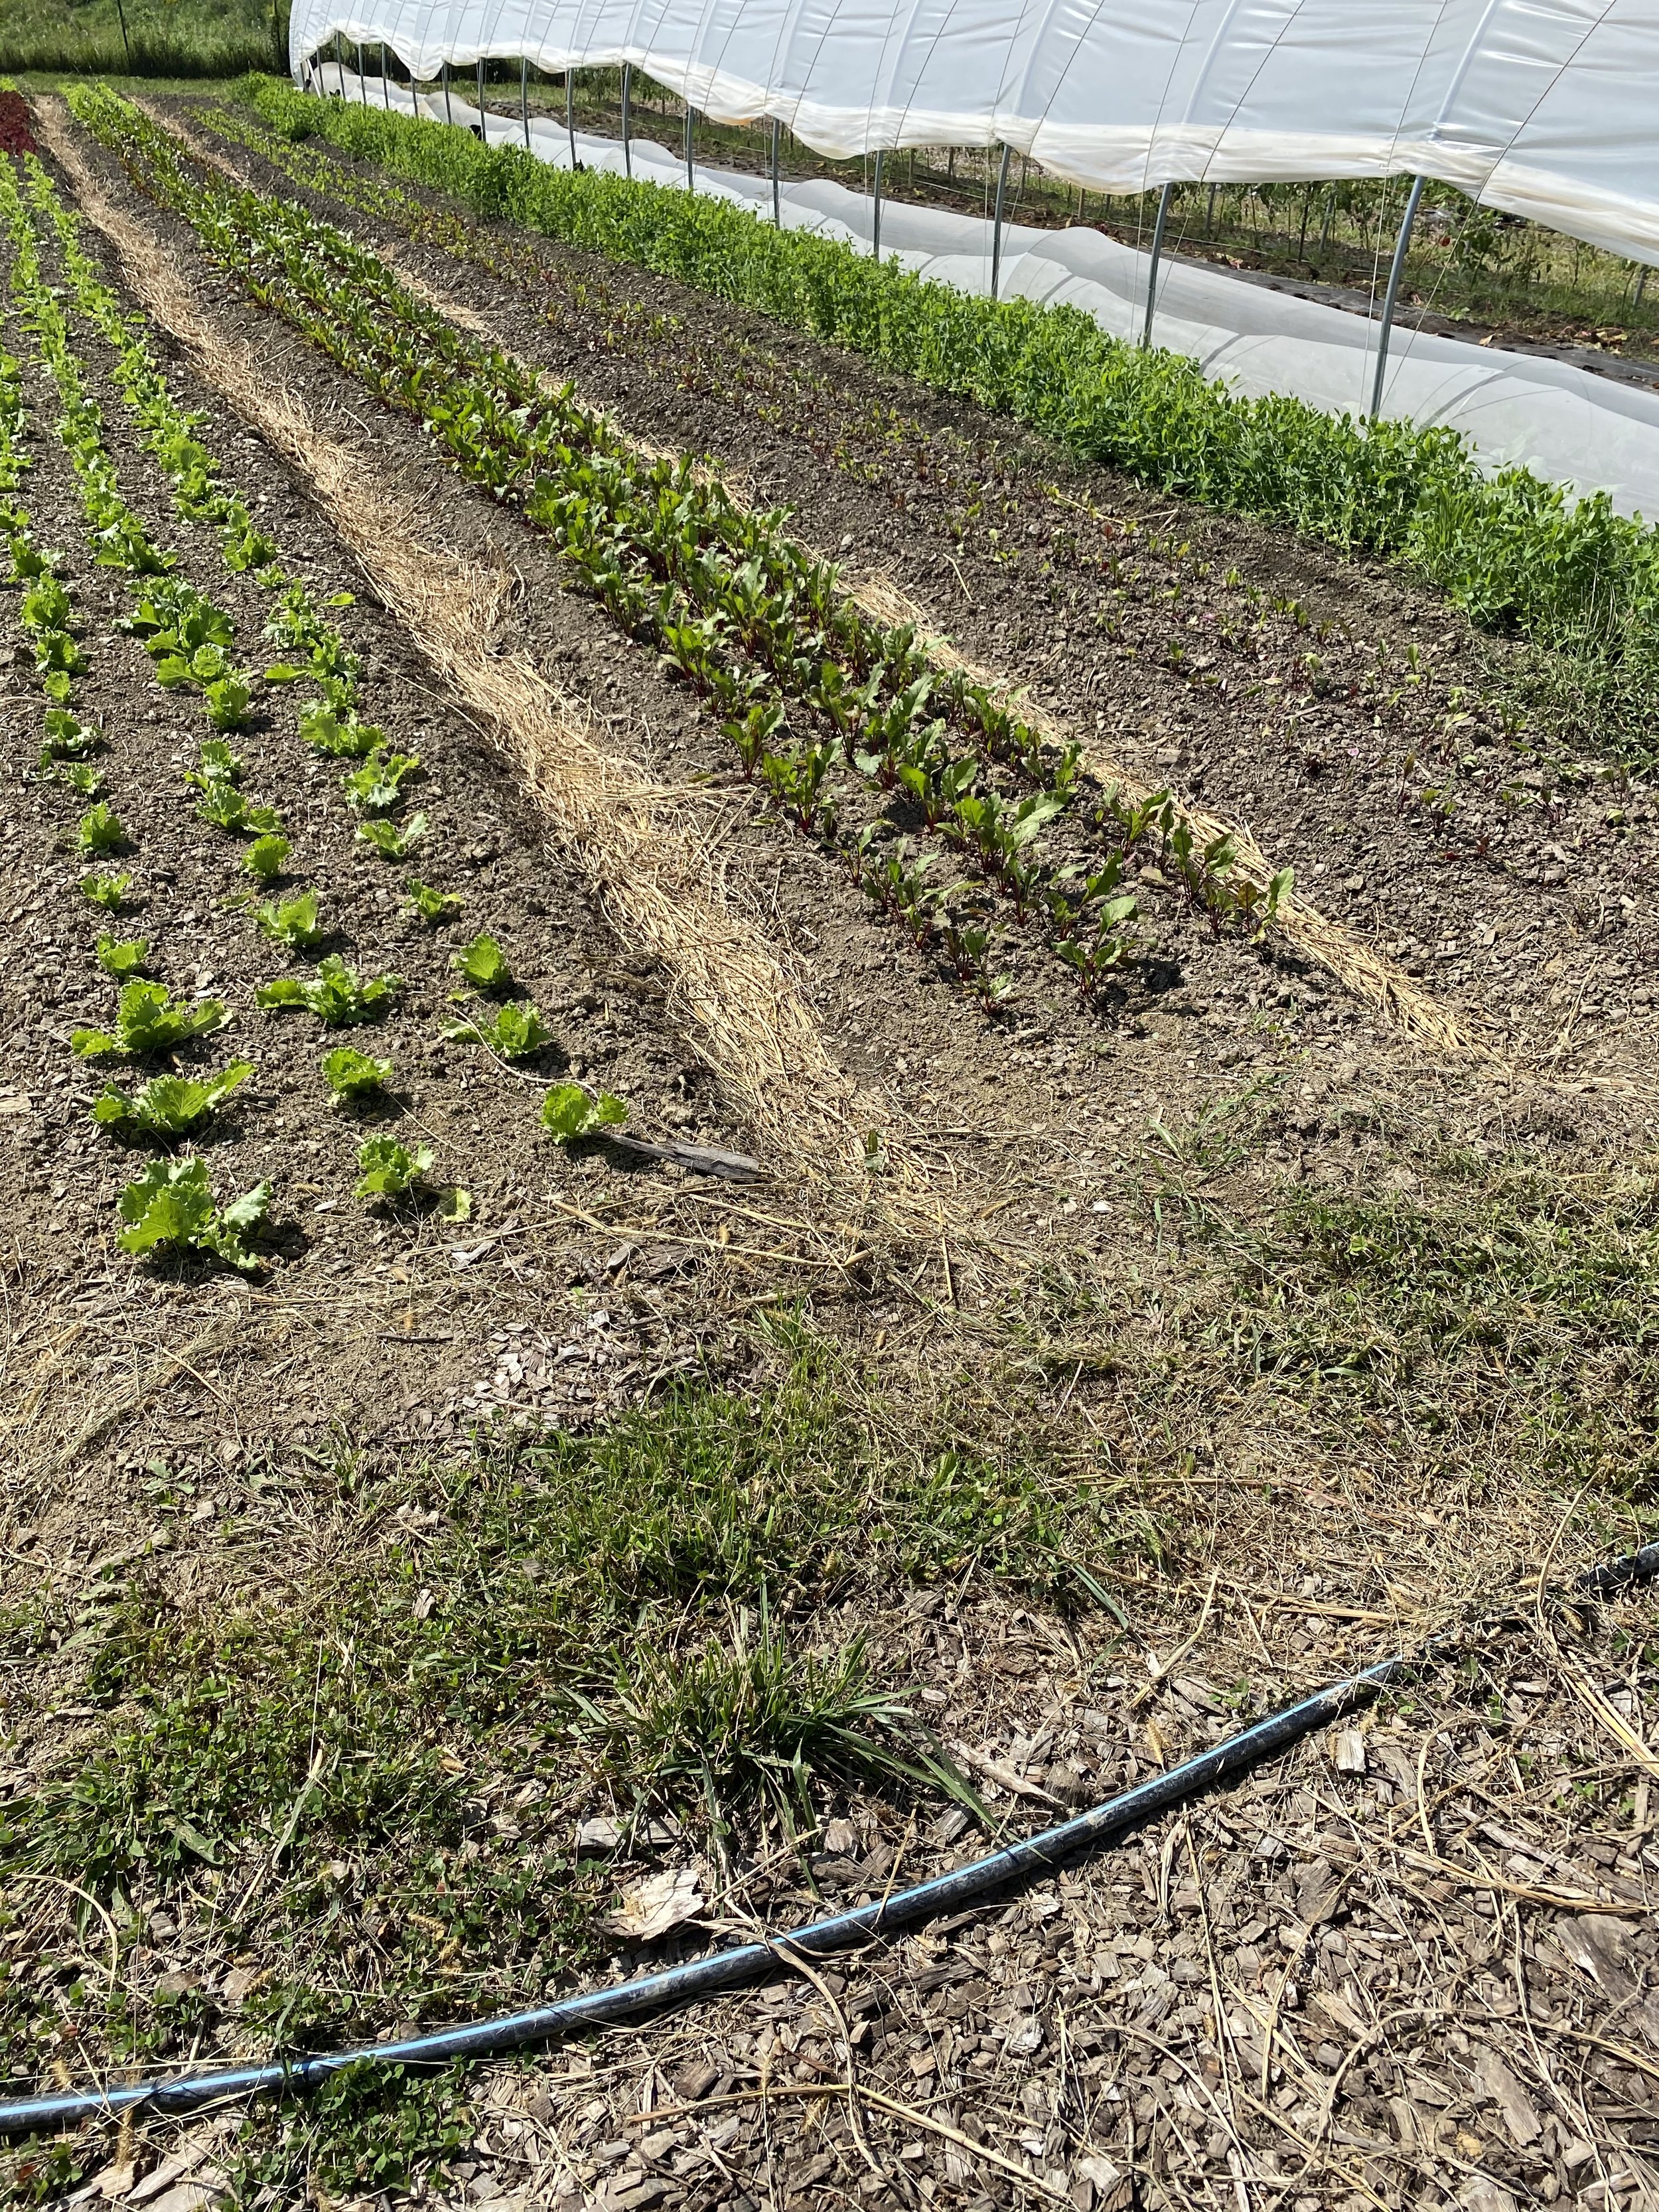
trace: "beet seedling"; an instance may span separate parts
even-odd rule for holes
[[[205,1081],[174,1075],[154,1078],[131,1097],[110,1083],[91,1109],[91,1119],[99,1126],[108,1127],[126,1136],[179,1137],[190,1134],[229,1093],[256,1072],[252,1063],[234,1060],[217,1077]]]
[[[328,929],[319,923],[319,895],[309,889],[282,902],[270,902],[256,908],[254,918],[265,937],[298,952],[310,953],[331,934]]]
[[[100,934],[96,942],[95,954],[100,967],[116,981],[125,982],[140,973],[147,958],[149,948],[147,939],[118,940],[107,934]]]
[[[125,895],[133,881],[130,874],[91,874],[81,879],[79,887],[88,902],[104,912],[116,914],[121,911]]]
[[[331,1049],[321,1060],[321,1070],[329,1085],[331,1106],[337,1109],[360,1101],[384,1091],[393,1079],[393,1064],[390,1059],[378,1059],[346,1045]]]
[[[593,1097],[579,1084],[568,1083],[552,1086],[544,1097],[539,1115],[540,1124],[562,1146],[592,1136],[605,1128],[620,1126],[627,1121],[629,1109],[621,1099],[605,1091]]]
[[[155,1159],[123,1192],[118,1205],[121,1219],[128,1224],[117,1239],[122,1249],[137,1256],[174,1246],[208,1252],[243,1273],[255,1271],[261,1263],[246,1240],[264,1224],[269,1208],[271,1185],[264,1182],[222,1210],[215,1206],[207,1164],[198,1158],[178,1160]]]
[[[488,933],[482,932],[466,946],[451,957],[450,966],[477,990],[500,994],[510,989],[514,981],[510,966],[498,942]]]
[[[362,1174],[354,1194],[361,1198],[389,1201],[406,1198],[434,1164],[434,1153],[424,1144],[410,1151],[392,1138],[380,1136],[367,1139],[358,1147],[357,1160]]]
[[[532,1002],[509,1002],[497,1009],[490,1024],[459,1020],[445,1025],[442,1033],[447,1039],[483,1044],[507,1060],[528,1057],[550,1041],[552,1032],[547,1029]]]
[[[402,829],[385,817],[370,818],[359,823],[355,833],[357,840],[369,845],[380,857],[388,860],[402,860],[425,836],[428,825],[424,813],[416,813]]]
[[[73,1033],[71,1049],[82,1059],[115,1054],[137,1056],[166,1051],[224,1026],[229,1018],[222,1000],[203,1000],[191,1006],[173,1000],[167,985],[135,981],[122,985],[113,1032],[82,1029]]]
[[[88,809],[82,816],[77,826],[76,843],[78,851],[88,857],[109,856],[128,849],[129,841],[119,820],[107,803],[100,803]]]
[[[387,1015],[404,981],[390,972],[362,982],[356,971],[338,955],[330,955],[320,963],[315,979],[280,978],[255,990],[255,1005],[266,1011],[279,1011],[299,1008],[311,1012],[328,1026],[343,1026],[377,1021]]]

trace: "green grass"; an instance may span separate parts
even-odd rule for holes
[[[825,1601],[881,1595],[919,1579],[1078,1595],[1158,1533],[1037,1435],[975,1454],[945,1414],[926,1450],[841,1358],[785,1321],[760,1341],[772,1379],[752,1395],[689,1383],[596,1435],[484,1443],[459,1462],[367,1486],[349,1457],[314,1476],[283,1478],[295,1513],[338,1518],[335,1564],[299,1591],[188,1607],[143,1571],[74,1615],[33,1604],[0,1622],[0,1650],[26,1673],[47,1668],[96,1715],[88,1741],[0,1826],[0,1936],[37,1893],[19,1875],[72,1882],[109,1915],[118,1943],[118,1993],[158,1908],[225,1961],[253,1955],[266,1975],[228,2031],[286,2051],[373,2034],[395,2022],[521,2006],[592,1972],[611,1946],[595,1922],[613,1877],[574,1856],[571,1782],[584,1776],[600,1803],[676,1814],[716,1850],[769,1817],[795,1828],[858,1780],[926,1802],[971,1797],[934,1749],[907,1692],[855,1634],[818,1642],[809,1620]],[[17,2074],[39,2078],[51,2063],[147,2063],[221,2047],[208,1992],[116,1996],[88,1962],[107,1942],[104,1920],[88,1906],[68,1963],[33,1949],[0,1979],[0,2032]],[[319,2114],[258,2117],[246,2155],[256,2163],[301,2154]],[[451,2106],[410,2086],[412,2136],[443,2136]],[[189,1509],[164,1472],[155,1478],[156,1509]]]
[[[1372,427],[1283,398],[1237,398],[1181,356],[1120,344],[1077,309],[972,299],[819,237],[787,232],[724,202],[596,173],[563,173],[511,147],[480,147],[471,135],[376,110],[297,94],[287,84],[258,81],[244,94],[266,120],[291,137],[315,136],[409,180],[453,193],[483,217],[504,219],[614,258],[652,269],[872,358],[892,371],[1018,418],[1089,462],[1106,464],[1166,492],[1300,530],[1338,546],[1395,559],[1488,629],[1523,635],[1542,655],[1535,693],[1555,713],[1590,718],[1602,743],[1639,760],[1653,757],[1652,716],[1659,690],[1659,540],[1596,495],[1577,502],[1525,470],[1485,479],[1455,434],[1389,422]]]
[[[1419,1188],[1409,1194],[1355,1189],[1292,1193],[1259,1231],[1220,1235],[1234,1265],[1227,1311],[1200,1333],[1278,1390],[1318,1406],[1337,1424],[1391,1423],[1433,1449],[1431,1439],[1480,1434],[1498,1417],[1495,1460],[1527,1483],[1566,1497],[1577,1490],[1650,1513],[1659,1497],[1659,1182],[1650,1165],[1618,1173],[1598,1163],[1563,1168],[1525,1152],[1493,1162],[1455,1147],[1422,1158]]]
[[[286,66],[288,0],[122,0],[118,9],[114,0],[9,0],[0,16],[0,74],[101,75],[117,78],[229,79],[249,70]]]

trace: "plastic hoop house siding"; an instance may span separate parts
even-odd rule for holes
[[[1176,181],[1250,182],[1420,174],[1632,258],[1659,264],[1659,0],[295,0],[289,49],[295,72],[334,36],[388,47],[417,79],[484,59],[528,60],[545,70],[631,62],[720,122],[777,118],[818,155],[838,159],[912,146],[1006,144],[1085,187],[1122,194]]]

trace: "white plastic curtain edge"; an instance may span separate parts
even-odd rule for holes
[[[717,121],[738,125],[775,116],[820,156],[838,160],[912,147],[1008,145],[1074,184],[1098,191],[1139,193],[1167,182],[1310,182],[1423,174],[1483,202],[1641,262],[1659,263],[1659,0],[1028,0],[1012,14],[992,0],[372,0],[343,12],[337,0],[295,0],[289,50],[295,76],[336,37],[391,54],[419,81],[485,60],[527,61],[544,71],[630,63]]]

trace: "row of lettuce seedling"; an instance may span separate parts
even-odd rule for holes
[[[784,513],[749,510],[689,461],[643,455],[599,415],[495,348],[458,330],[399,282],[377,257],[305,210],[234,185],[190,161],[167,135],[114,94],[77,94],[78,111],[122,156],[140,186],[191,222],[211,258],[388,404],[415,416],[456,468],[542,526],[628,633],[650,642],[714,707],[744,769],[799,827],[839,844],[872,898],[924,944],[936,939],[962,981],[991,1006],[1006,988],[994,970],[994,912],[1036,927],[1088,996],[1137,951],[1138,900],[1121,886],[1125,863],[1146,837],[1218,932],[1229,921],[1260,930],[1290,885],[1289,871],[1261,888],[1238,872],[1231,839],[1200,841],[1167,791],[1137,803],[1110,788],[1085,808],[1077,747],[1054,745],[983,684],[933,662],[910,628],[876,622],[842,591],[837,569],[790,538]],[[956,850],[970,873],[951,887],[933,883],[917,842],[934,832]],[[880,811],[857,833],[843,830],[847,770]],[[1056,856],[1044,831],[1064,828],[1070,851]]]
[[[246,840],[240,864],[256,887],[246,898],[263,933],[295,957],[315,953],[326,939],[314,890],[277,896],[292,848],[276,810],[245,789],[246,763],[229,741],[252,720],[256,679],[236,665],[231,618],[179,573],[177,554],[156,545],[124,496],[106,447],[101,412],[85,388],[58,292],[45,281],[36,231],[9,161],[0,161],[0,214],[13,240],[12,296],[59,396],[57,430],[74,469],[95,563],[125,576],[133,607],[119,625],[140,639],[164,690],[199,698],[211,727],[187,776],[201,819]],[[398,754],[357,711],[358,664],[333,623],[279,564],[277,551],[198,434],[201,422],[179,408],[143,337],[81,245],[76,221],[32,160],[27,188],[36,218],[53,229],[76,306],[113,350],[112,380],[167,478],[182,518],[216,526],[223,564],[280,594],[264,637],[292,657],[263,671],[267,684],[308,682],[319,695],[301,711],[301,733],[317,751],[356,763],[341,780],[362,840],[388,860],[403,860],[427,828],[423,816],[399,822],[406,784],[421,771],[418,756]],[[40,768],[88,804],[76,829],[82,857],[106,861],[132,849],[132,840],[103,795],[102,732],[73,712],[74,682],[88,666],[77,635],[68,558],[38,546],[16,492],[28,463],[21,372],[15,359],[0,356],[0,520],[46,705]],[[224,1207],[216,1206],[205,1161],[191,1156],[156,1158],[121,1194],[122,1246],[133,1253],[189,1245],[247,1271],[261,1264],[252,1239],[268,1217],[271,1188],[264,1182]],[[71,1047],[82,1059],[168,1055],[224,1028],[231,1016],[220,1000],[185,1003],[145,975],[149,943],[103,933],[96,957],[119,988],[112,1028],[76,1031]],[[212,1076],[156,1075],[131,1095],[112,1082],[93,1105],[93,1120],[128,1140],[189,1139],[256,1070],[240,1060]],[[334,1028],[379,1019],[403,988],[396,975],[365,978],[333,954],[307,979],[284,977],[256,991],[255,1004],[272,1012],[299,1006]],[[374,1135],[359,1146],[360,1197],[389,1201],[409,1196],[434,1164],[431,1149]],[[514,1001],[446,1030],[522,1059],[549,1040],[534,1005]],[[543,1124],[562,1142],[624,1118],[621,1102],[560,1084],[543,1101]],[[325,1054],[321,1068],[337,1108],[386,1092],[392,1062],[340,1045]],[[494,939],[482,933],[452,963],[465,986],[498,994],[514,987],[506,957]],[[112,916],[128,904],[131,876],[100,872],[82,880],[86,897]],[[456,898],[411,878],[409,910],[434,926],[458,910]],[[464,1218],[465,1194],[447,1194],[451,1216]]]

